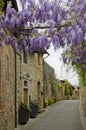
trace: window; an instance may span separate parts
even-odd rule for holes
[[[24,81],[24,87],[27,87],[28,86],[27,81]]]
[[[9,79],[9,60],[7,56],[6,55],[5,62],[5,77],[8,82]]]
[[[41,82],[39,80],[37,83],[37,94],[38,100],[40,103],[41,97]]]
[[[25,49],[23,49],[23,61],[26,65],[27,63],[27,52],[26,54]]]

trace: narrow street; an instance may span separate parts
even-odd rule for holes
[[[83,128],[80,116],[79,105],[79,101],[77,100],[64,100],[66,101],[62,101],[55,104],[49,107],[44,113],[39,115],[36,119],[29,119],[31,120],[27,123],[29,124],[23,125],[25,126],[21,125],[20,128],[21,129],[17,128],[19,130],[83,130]]]

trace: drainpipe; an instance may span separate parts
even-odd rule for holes
[[[16,71],[17,67],[16,56],[16,51],[14,51],[15,57],[15,128],[17,128],[17,109],[16,105],[17,97],[17,91],[16,93],[17,89],[17,72],[16,74],[17,70]]]
[[[17,54],[20,58],[20,80],[21,78],[21,55],[17,52],[14,50],[15,63],[15,128],[17,128],[17,103],[16,105],[17,99]]]

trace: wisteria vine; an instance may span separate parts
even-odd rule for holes
[[[43,52],[49,48],[51,44],[52,43],[55,49],[66,46],[70,48],[69,50],[71,55],[71,61],[72,65],[79,63],[82,69],[86,72],[86,0],[65,0],[65,2],[62,0],[52,1],[42,0],[38,0],[38,2],[35,2],[35,0],[21,0],[22,10],[20,11],[16,11],[15,9],[11,8],[9,4],[8,5],[6,11],[6,15],[5,15],[0,16],[0,47],[4,46],[2,44],[11,45],[16,51],[21,48],[24,47],[27,54],[28,53]],[[66,62],[67,60],[67,56],[66,58],[64,54],[62,59]]]

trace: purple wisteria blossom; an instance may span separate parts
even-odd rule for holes
[[[5,16],[0,16],[0,37],[1,47],[3,44],[1,43],[6,42],[7,45],[11,44],[14,49],[17,50],[20,48],[24,47],[27,54],[28,53],[43,52],[43,51],[48,49],[52,43],[55,49],[58,49],[59,47],[63,47],[65,46],[70,47],[69,52],[72,65],[79,64],[80,67],[85,69],[86,63],[86,58],[85,54],[86,50],[86,0],[78,0],[77,2],[73,0],[68,0],[66,3],[67,8],[63,7],[62,5],[63,5],[62,1],[58,0],[49,1],[45,0],[39,0],[38,2],[34,0],[21,0],[22,8],[22,10],[17,12],[15,9],[11,9],[10,5],[7,5],[6,14]],[[68,57],[63,59],[66,63]]]

